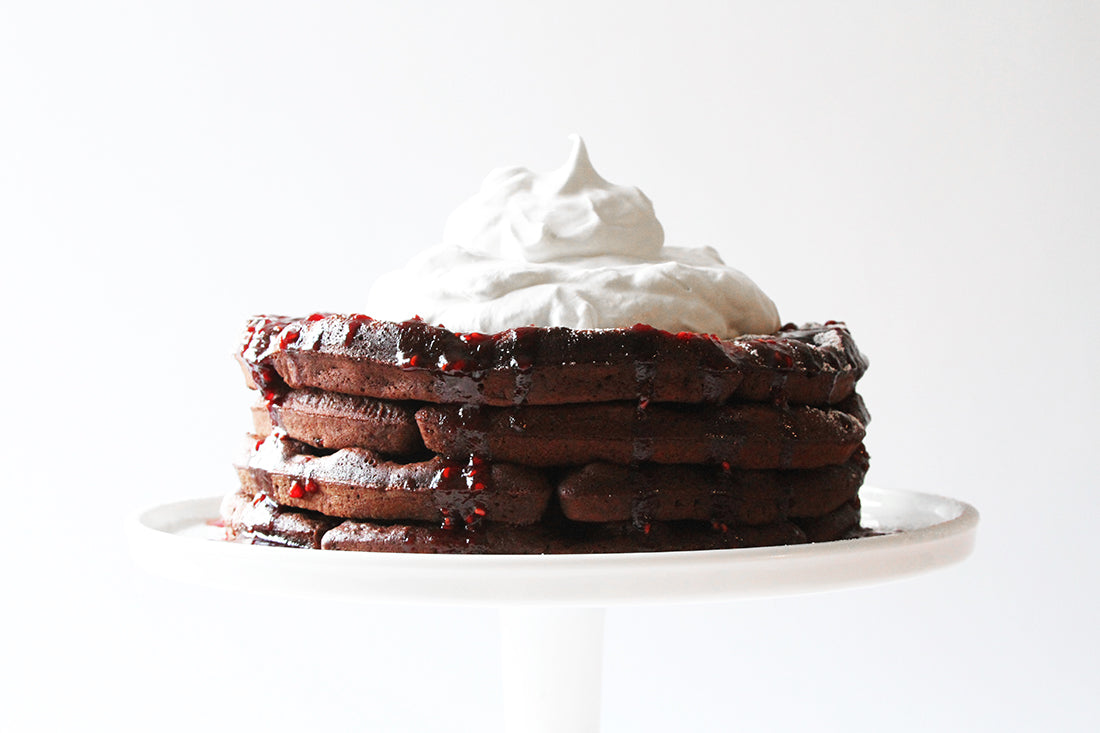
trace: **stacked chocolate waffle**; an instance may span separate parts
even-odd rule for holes
[[[854,387],[867,365],[843,323],[784,327],[774,334],[725,340],[694,333],[672,333],[641,325],[628,329],[581,331],[562,328],[518,328],[491,335],[455,333],[417,320],[395,323],[365,317],[316,314],[304,319],[257,317],[249,322],[239,357],[250,385],[261,394],[253,413],[255,431],[237,467],[242,488],[223,502],[223,520],[232,533],[263,543],[330,549],[412,552],[499,553],[616,552],[728,548],[828,540],[847,536],[859,526],[858,491],[869,463],[862,442],[869,417]]]

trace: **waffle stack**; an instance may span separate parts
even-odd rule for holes
[[[774,334],[725,340],[703,334],[666,332],[640,325],[629,329],[582,331],[560,328],[519,328],[490,335],[456,333],[417,320],[395,323],[359,316],[315,314],[306,318],[258,317],[249,321],[239,356],[250,386],[260,393],[253,411],[254,431],[237,466],[241,489],[223,501],[222,517],[230,533],[262,543],[341,550],[477,553],[623,552],[728,548],[829,540],[849,536],[859,525],[858,491],[869,464],[862,442],[869,417],[855,388],[867,365],[843,323],[784,327]]]

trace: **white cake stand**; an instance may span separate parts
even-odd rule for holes
[[[863,487],[863,525],[885,534],[857,539],[805,545],[710,551],[597,555],[498,556],[390,554],[301,550],[212,541],[208,521],[217,516],[220,498],[196,499],[158,506],[132,515],[126,526],[136,564],[159,576],[217,587],[370,602],[492,606],[501,609],[502,653],[506,728],[509,732],[548,733],[598,731],[599,719],[604,611],[610,605],[698,602],[781,596],[860,586],[905,577],[958,563],[972,552],[979,515],[972,506],[951,499],[919,493]]]

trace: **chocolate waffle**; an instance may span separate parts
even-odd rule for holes
[[[519,525],[533,524],[544,514],[553,485],[536,469],[512,464],[482,461],[475,457],[464,463],[437,456],[421,461],[399,464],[364,448],[348,448],[318,456],[291,439],[272,436],[249,445],[247,456],[236,465],[242,488],[249,494],[266,494],[282,505],[313,510],[336,517],[438,521],[442,519],[474,524],[483,519]]]
[[[248,322],[240,360],[252,385],[266,391],[275,387],[314,388],[336,393],[415,402],[507,406],[647,400],[678,403],[723,403],[733,399],[812,405],[836,404],[851,395],[868,364],[843,324],[835,322],[797,327],[790,323],[775,334],[722,340],[708,335],[662,331],[646,326],[590,331],[561,328],[517,328],[491,335],[455,333],[417,320],[394,323],[357,315],[346,316],[315,314],[303,319],[262,316]]]
[[[556,520],[529,526],[518,526],[488,521],[475,531],[466,528],[454,529],[428,523],[385,523],[334,519],[313,512],[285,507],[263,494],[252,495],[242,492],[228,495],[221,506],[227,536],[259,544],[318,549],[356,551],[471,554],[537,554],[646,552],[726,549],[844,539],[858,530],[859,517],[858,500],[854,500],[819,518],[733,527],[696,522],[651,523],[643,532],[629,522],[585,523]]]
[[[359,447],[390,455],[411,455],[426,449],[445,456],[462,458],[470,455],[533,466],[577,465],[592,462],[725,463],[745,468],[811,468],[846,461],[865,437],[866,410],[856,394],[834,409],[803,406],[783,408],[763,403],[682,406],[665,403],[638,404],[621,402],[500,408],[429,404],[413,412],[409,404],[309,390],[293,390],[267,407],[262,403],[252,407],[256,434],[266,437],[278,422],[287,436],[317,447],[335,449]]]

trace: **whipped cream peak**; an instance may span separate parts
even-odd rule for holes
[[[553,192],[561,195],[579,193],[590,185],[609,187],[611,184],[600,176],[592,166],[587,150],[582,138],[578,134],[573,134],[568,137],[574,144],[567,163],[557,170],[546,176],[546,182]]]
[[[566,164],[549,173],[540,175],[522,167],[501,168],[490,173],[477,194],[454,210],[445,227],[443,243],[472,253],[535,262],[547,262],[594,255],[616,254],[647,259],[657,256],[664,243],[664,231],[654,212],[652,202],[638,188],[612,184],[600,176],[592,166],[583,139],[572,134],[572,150]]]
[[[665,330],[715,334],[723,338],[773,332],[781,325],[775,305],[746,275],[724,264],[714,248],[665,247],[663,229],[648,198],[638,188],[610,183],[595,172],[582,139],[574,134],[569,159],[562,167],[542,175],[519,166],[492,170],[476,195],[460,205],[448,219],[441,244],[417,255],[402,269],[379,277],[367,298],[368,314],[385,320],[402,321],[415,315],[455,331],[491,333],[528,325],[580,329],[626,328],[641,323]]]

